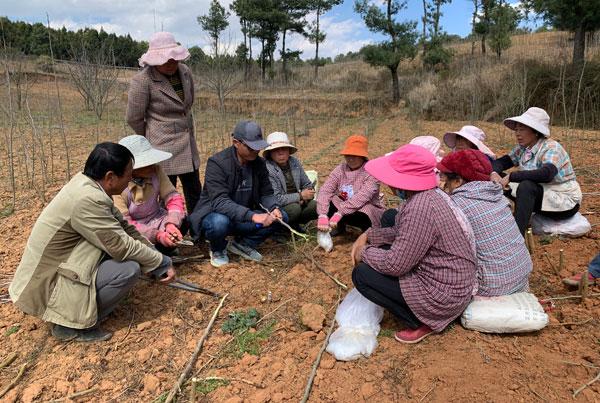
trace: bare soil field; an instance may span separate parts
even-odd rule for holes
[[[591,297],[580,303],[576,299],[557,301],[548,327],[534,334],[496,335],[467,331],[458,323],[416,345],[402,345],[392,338],[401,325],[386,312],[377,348],[372,357],[351,362],[338,362],[326,352],[320,362],[310,398],[310,402],[399,401],[560,401],[572,399],[572,392],[595,377],[600,370],[600,299]],[[335,239],[335,248],[329,255],[314,249],[316,242],[282,245],[269,241],[259,249],[265,258],[261,265],[232,258],[232,264],[216,269],[206,261],[179,265],[179,276],[229,296],[192,372],[196,378],[220,377],[228,380],[200,382],[197,398],[208,402],[275,402],[300,400],[314,362],[332,322],[338,298],[346,295],[327,277],[315,268],[301,252],[313,253],[317,262],[351,288],[350,250],[356,232]],[[23,364],[28,364],[22,378],[1,400],[8,402],[25,401],[163,401],[190,357],[219,300],[141,281],[104,326],[115,333],[109,342],[86,345],[59,342],[51,337],[48,324],[20,312],[10,303],[0,304],[0,362],[14,352],[17,360],[0,370],[0,389],[12,382]],[[338,153],[347,134],[368,134],[372,158],[388,152],[418,135],[431,134],[441,138],[445,131],[458,128],[469,122],[424,122],[412,120],[401,108],[380,116],[363,116],[291,122],[285,118],[265,114],[254,117],[270,131],[282,129],[292,133],[306,168],[319,170],[321,182],[341,159]],[[581,210],[595,227],[589,235],[578,240],[535,237],[534,269],[530,281],[532,290],[539,298],[573,294],[562,285],[561,278],[583,270],[599,249],[600,198],[596,193],[600,179],[600,133],[554,127],[552,135],[561,141],[570,153],[586,195]],[[17,191],[17,210],[0,218],[0,293],[6,294],[8,283],[19,261],[33,223],[44,206],[39,199],[39,178],[34,187],[20,186]],[[129,133],[122,121],[123,104],[117,104],[112,120],[94,124],[85,123],[80,113],[69,112],[66,127],[73,173],[80,170],[94,140],[115,140]],[[229,142],[227,132],[243,114],[213,119],[197,112],[197,136],[203,159]],[[266,318],[244,337],[227,335],[221,328],[231,312],[255,308]],[[473,121],[488,133],[489,145],[500,155],[513,145],[512,134],[500,124]],[[66,160],[56,136],[55,181],[45,188],[48,200],[62,187]],[[0,208],[9,204],[11,197],[7,176],[8,162],[4,151],[0,160],[3,174],[0,197]],[[600,401],[600,381],[587,387],[576,398],[580,401]],[[309,329],[298,313],[306,303],[320,306],[309,313],[318,324]],[[77,110],[76,94],[64,90],[65,108]],[[559,249],[565,250],[565,268],[557,275],[550,264],[558,265]],[[184,255],[207,254],[206,247],[182,249]],[[188,381],[177,401],[189,401],[190,386]],[[81,391],[89,392],[81,397],[67,398]]]

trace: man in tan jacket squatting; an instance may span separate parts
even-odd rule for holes
[[[120,194],[132,178],[133,156],[126,147],[114,143],[101,143],[96,146],[87,159],[83,173],[78,173],[66,184],[42,212],[34,225],[21,260],[9,289],[12,301],[24,312],[52,323],[52,335],[62,341],[72,340],[86,342],[109,340],[113,333],[99,329],[98,324],[106,318],[134,285],[141,272],[165,283],[173,281],[176,275],[170,259],[152,248],[151,244],[132,226],[128,224],[114,204],[111,196]]]

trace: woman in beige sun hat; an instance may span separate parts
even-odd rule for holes
[[[510,188],[509,197],[515,201],[515,220],[522,235],[528,227],[532,213],[540,214],[558,220],[569,218],[576,214],[579,209],[582,198],[581,190],[568,154],[560,143],[550,138],[550,118],[546,111],[537,107],[531,107],[521,115],[504,119],[505,126],[514,131],[517,144],[509,153],[493,162],[493,171],[491,179],[506,188]],[[516,166],[517,170],[504,175],[503,171]]]
[[[145,136],[156,149],[172,153],[173,157],[161,163],[161,167],[175,187],[178,177],[181,182],[188,213],[192,212],[201,194],[201,185],[198,172],[200,161],[196,142],[191,108],[193,104],[195,91],[191,70],[183,63],[190,55],[187,49],[176,42],[174,36],[168,32],[157,32],[150,38],[148,51],[141,56],[139,63],[143,69],[132,78],[129,90],[126,117],[128,123],[137,134]]]
[[[286,133],[280,132],[273,132],[266,137],[269,144],[263,152],[269,174],[269,178],[273,188],[275,196],[282,209],[286,211],[290,225],[302,230],[301,224],[305,224],[317,218],[314,185],[308,177],[300,161],[291,155],[297,152],[297,148],[291,144]]]
[[[176,247],[176,242],[180,241],[185,234],[187,226],[185,218],[184,201],[162,169],[160,163],[168,160],[173,154],[153,148],[149,141],[145,137],[138,135],[130,135],[120,140],[119,144],[125,146],[134,156],[132,179],[125,190],[119,195],[114,197],[115,205],[127,220],[131,224],[163,253],[168,254]]]

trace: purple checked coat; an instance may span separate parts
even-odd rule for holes
[[[131,81],[129,90],[126,117],[127,122],[137,134],[145,136],[155,148],[172,153],[172,158],[159,164],[167,175],[173,175],[191,172],[199,168],[200,161],[194,131],[191,109],[194,99],[194,84],[190,69],[184,63],[180,63],[178,68],[184,91],[184,102],[180,99],[167,78],[151,66],[146,67],[135,75]]]

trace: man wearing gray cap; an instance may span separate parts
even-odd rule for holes
[[[263,258],[255,248],[276,231],[279,224],[277,219],[287,220],[287,215],[279,209],[270,181],[264,158],[258,157],[259,151],[267,147],[268,143],[264,140],[260,126],[255,121],[241,121],[236,126],[232,135],[232,146],[210,157],[207,162],[204,188],[194,211],[189,217],[192,235],[196,241],[203,235],[210,243],[211,263],[215,268],[229,263],[227,250],[248,260],[259,261]],[[234,239],[228,243],[226,239],[227,235],[233,235]],[[261,206],[269,210],[268,214]]]

